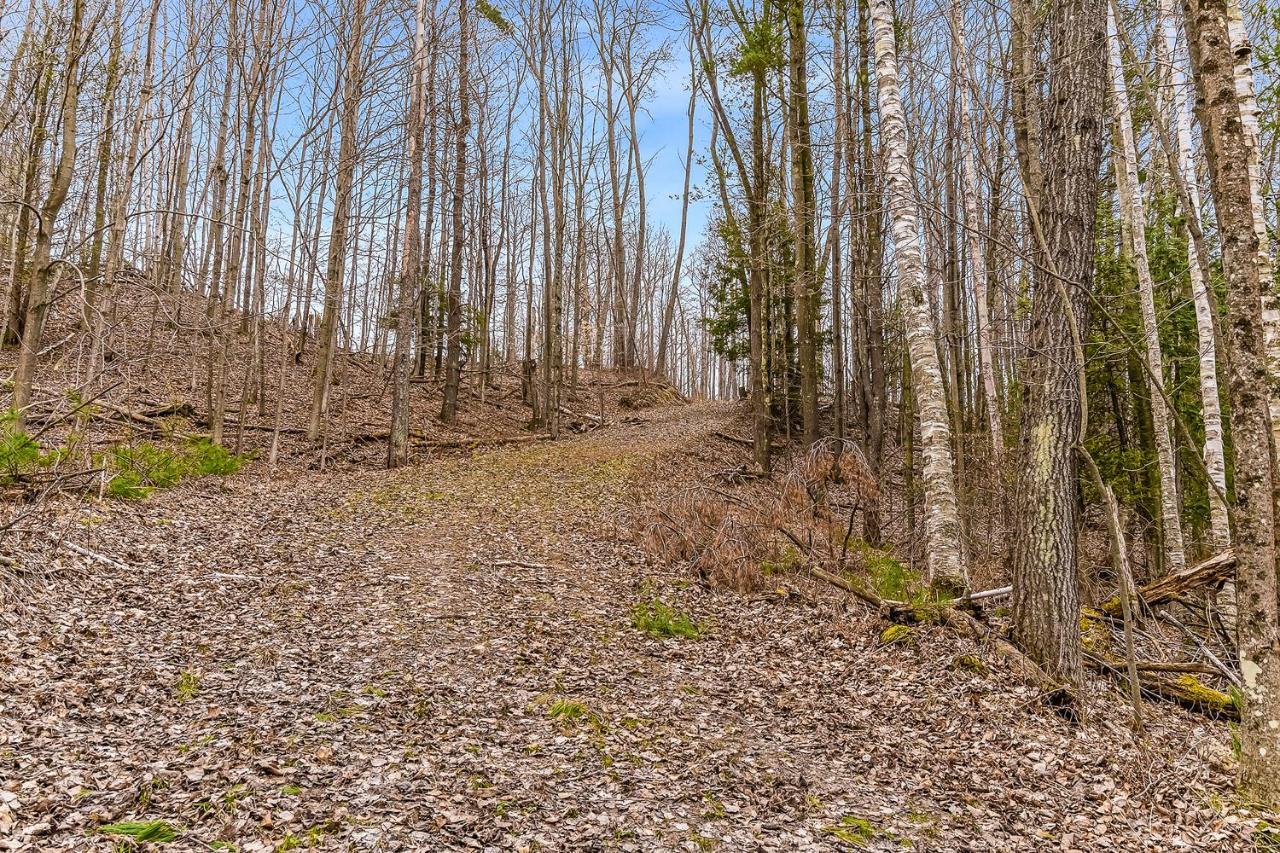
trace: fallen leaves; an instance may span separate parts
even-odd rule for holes
[[[93,527],[75,524],[86,508],[60,505],[46,518],[110,563],[45,546],[23,559],[46,560],[46,581],[0,629],[0,847],[16,850],[110,849],[106,826],[159,821],[183,833],[167,848],[458,850],[829,850],[863,842],[868,849],[973,850],[1245,850],[1258,819],[1231,801],[1227,727],[1171,708],[1152,708],[1148,743],[1135,742],[1124,726],[1126,713],[1101,681],[1094,685],[1085,724],[1072,726],[1039,707],[983,645],[927,623],[911,629],[911,641],[881,645],[882,622],[832,589],[750,597],[703,589],[672,566],[654,564],[635,541],[641,503],[726,466],[724,444],[708,437],[731,426],[729,408],[647,409],[648,422],[612,426],[566,442],[515,446],[399,471],[293,472],[269,479],[256,469],[219,483],[187,482],[134,506],[95,505]],[[663,602],[670,624],[715,625],[697,638],[655,638],[635,624],[636,602]]]

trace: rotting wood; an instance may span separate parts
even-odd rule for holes
[[[1229,549],[1196,565],[1168,575],[1138,588],[1138,595],[1146,606],[1151,607],[1172,601],[1177,597],[1195,589],[1214,589],[1230,578],[1235,568],[1236,561],[1234,552]],[[1117,594],[1103,603],[1099,608],[1110,615],[1117,616],[1121,613],[1121,600]]]

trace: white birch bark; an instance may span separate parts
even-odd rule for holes
[[[1197,247],[1189,226],[1185,227],[1188,250],[1188,266],[1195,313],[1198,341],[1198,365],[1204,429],[1203,460],[1212,485],[1209,489],[1210,533],[1213,544],[1220,549],[1229,546],[1231,539],[1227,509],[1222,496],[1226,494],[1226,470],[1220,390],[1218,381],[1216,341],[1213,318],[1214,303],[1205,278]],[[1172,0],[1160,0],[1161,36],[1170,65],[1169,76],[1172,97],[1160,103],[1172,111],[1173,121],[1165,125],[1175,127],[1178,162],[1173,166],[1183,174],[1193,210],[1183,211],[1184,220],[1200,222],[1202,208],[1199,186],[1195,178],[1191,129],[1191,106],[1184,60],[1177,50],[1177,32]]]
[[[1146,247],[1145,220],[1145,200],[1138,170],[1132,118],[1113,9],[1108,6],[1108,41],[1111,77],[1112,110],[1119,142],[1114,151],[1122,217],[1126,225],[1130,251],[1138,282],[1139,299],[1145,342],[1146,374],[1158,460],[1160,506],[1166,571],[1178,571],[1186,565],[1178,499],[1175,455],[1170,433],[1170,417],[1163,393],[1163,361],[1154,302],[1154,287]]]
[[[899,288],[912,366],[912,382],[921,424],[928,577],[932,583],[959,588],[967,587],[967,576],[962,558],[949,420],[933,325],[925,299],[923,264],[920,245],[920,218],[912,178],[904,108],[901,99],[892,7],[887,0],[872,0],[870,9],[874,32],[874,56],[881,121],[880,132]]]
[[[961,181],[966,235],[969,255],[969,273],[975,301],[980,380],[984,394],[988,426],[996,470],[1000,469],[1004,446],[992,353],[992,331],[988,298],[986,254],[981,244],[978,184],[975,160],[976,143],[969,114],[970,76],[964,25],[963,3],[957,2],[951,6],[951,17],[954,54],[958,72],[960,147],[962,164]]]
[[[1234,71],[1235,87],[1248,157],[1247,165],[1254,230],[1257,235],[1259,273],[1264,284],[1262,294],[1263,328],[1270,382],[1269,403],[1273,440],[1280,441],[1280,396],[1277,392],[1275,382],[1280,373],[1280,304],[1273,285],[1273,264],[1262,193],[1262,178],[1261,141],[1254,76],[1251,61],[1251,48],[1239,0],[1226,0],[1227,22],[1235,64]]]

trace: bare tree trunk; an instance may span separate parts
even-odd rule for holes
[[[1214,319],[1216,308],[1205,274],[1199,243],[1192,231],[1192,223],[1199,223],[1201,210],[1200,187],[1195,177],[1186,71],[1176,49],[1178,41],[1171,0],[1161,0],[1161,35],[1171,60],[1170,79],[1173,98],[1160,101],[1173,113],[1173,121],[1165,124],[1176,128],[1176,162],[1170,167],[1181,174],[1180,182],[1187,188],[1183,214],[1188,245],[1188,268],[1195,311],[1198,341],[1198,371],[1204,433],[1203,458],[1210,482],[1209,495],[1212,540],[1219,550],[1228,547],[1231,541],[1228,511],[1224,498],[1227,488],[1222,415],[1218,380],[1217,331]]]
[[[1268,248],[1256,225],[1261,217],[1252,166],[1257,163],[1256,141],[1243,114],[1253,106],[1240,97],[1241,82],[1235,63],[1242,54],[1247,66],[1248,45],[1232,39],[1232,4],[1227,0],[1187,0],[1184,7],[1191,64],[1197,87],[1197,111],[1206,150],[1214,202],[1218,216],[1227,289],[1230,345],[1229,374],[1235,466],[1236,505],[1233,516],[1233,547],[1237,558],[1238,646],[1244,701],[1241,722],[1240,782],[1243,795],[1270,808],[1280,806],[1280,595],[1277,588],[1276,497],[1276,454],[1266,324],[1264,294],[1273,289]]]
[[[1082,678],[1077,545],[1079,525],[1077,454],[1085,423],[1082,390],[1081,334],[1088,321],[1088,289],[1092,286],[1096,216],[1103,137],[1107,63],[1105,0],[1067,0],[1050,6],[1047,28],[1049,33],[1048,94],[1040,115],[1031,43],[1036,29],[1029,3],[1018,3],[1014,35],[1015,139],[1018,145],[1029,216],[1036,239],[1035,289],[1032,308],[1017,496],[1017,531],[1013,569],[1015,637],[1024,650],[1053,676],[1074,684]]]
[[[926,519],[926,542],[929,581],[941,587],[959,591],[969,584],[962,554],[951,445],[951,433],[934,329],[924,294],[923,264],[919,245],[920,223],[911,173],[906,124],[899,88],[893,13],[888,0],[873,0],[870,6],[874,35],[874,45],[885,175],[888,185],[896,264],[911,361],[913,393],[921,423]]]
[[[795,273],[795,292],[798,358],[800,371],[800,405],[805,445],[811,444],[818,439],[818,358],[819,344],[817,328],[820,297],[820,284],[817,273],[815,225],[816,208],[814,171],[809,117],[807,67],[807,35],[803,0],[789,0],[788,11],[790,108],[788,114],[791,132],[792,190],[794,199]]]
[[[960,132],[961,184],[971,286],[974,291],[979,371],[988,430],[993,456],[993,470],[998,477],[1003,468],[1004,441],[992,353],[991,321],[987,285],[988,270],[982,244],[979,190],[975,157],[976,146],[969,106],[971,80],[964,24],[963,0],[955,0],[951,7],[953,53],[959,73],[958,88],[959,92],[958,121]]]
[[[63,76],[63,96],[61,108],[61,152],[50,182],[49,190],[38,216],[38,226],[19,353],[13,379],[14,384],[12,407],[17,412],[16,425],[21,428],[25,419],[25,410],[29,403],[44,324],[51,303],[50,286],[56,261],[52,259],[52,245],[56,219],[65,201],[72,181],[77,153],[77,114],[80,88],[79,65],[91,34],[82,35],[84,0],[72,0],[69,29],[66,45],[67,60]]]
[[[671,286],[664,308],[659,337],[655,372],[660,376],[668,376],[668,351],[676,305],[679,300],[679,288],[686,242],[692,166],[698,82],[698,67],[695,60],[694,47],[690,44],[690,94],[687,116],[688,129],[686,151],[684,161],[684,177],[681,201],[681,217]]]
[[[409,112],[406,133],[406,144],[409,173],[408,177],[404,241],[396,313],[396,328],[392,363],[393,385],[392,408],[387,463],[388,468],[398,468],[407,461],[410,417],[409,405],[410,345],[414,329],[413,316],[418,287],[420,241],[419,224],[421,203],[423,166],[421,149],[425,117],[425,76],[426,54],[425,36],[426,0],[417,0],[415,12],[415,35],[410,80]]]
[[[460,31],[459,40],[458,119],[456,123],[450,271],[450,279],[447,297],[447,340],[446,371],[440,420],[451,424],[456,418],[461,365],[461,315],[463,250],[466,236],[463,229],[467,152],[467,138],[470,126],[470,96],[468,43],[470,25],[468,0],[460,0],[458,7]]]
[[[1186,566],[1180,516],[1176,472],[1176,458],[1170,430],[1169,412],[1165,402],[1163,362],[1154,298],[1154,285],[1146,248],[1145,203],[1138,168],[1133,126],[1118,37],[1110,32],[1108,38],[1111,72],[1111,99],[1116,141],[1113,147],[1122,216],[1125,221],[1131,255],[1136,273],[1145,340],[1146,374],[1157,453],[1161,515],[1160,524],[1165,572],[1175,572]],[[1113,13],[1108,5],[1109,21]]]
[[[340,136],[334,204],[326,268],[323,312],[317,337],[317,356],[312,379],[313,394],[307,436],[310,441],[319,441],[323,435],[328,412],[330,387],[337,340],[337,328],[343,300],[346,242],[352,199],[352,191],[357,158],[357,123],[363,90],[363,49],[365,18],[365,0],[355,0],[348,19],[342,82]]]

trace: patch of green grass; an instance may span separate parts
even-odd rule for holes
[[[243,783],[238,783],[231,786],[224,794],[222,799],[223,805],[228,811],[234,810],[241,799],[242,799],[250,793],[247,785]]]
[[[705,807],[704,817],[712,819],[723,819],[726,815],[726,810],[723,802],[712,792],[704,792],[703,799]]]
[[[937,606],[951,601],[954,597],[954,592],[928,585],[920,574],[903,564],[888,551],[876,548],[859,539],[851,539],[848,550],[858,558],[874,591],[884,599],[906,603],[912,607],[917,619],[926,620]]]
[[[1259,853],[1280,853],[1280,827],[1272,824],[1265,820],[1260,820],[1254,832],[1252,839],[1255,850]]]
[[[655,638],[670,638],[698,639],[704,632],[706,628],[687,614],[668,605],[657,597],[636,603],[632,611],[632,626]]]
[[[304,848],[310,849],[319,847],[327,827],[317,825],[309,828],[300,836],[288,832],[276,847],[277,853]]]
[[[340,707],[329,711],[319,712],[314,715],[314,719],[320,722],[335,722],[355,716],[360,713],[362,709],[359,705],[352,704]]]
[[[103,834],[125,836],[137,842],[143,842],[160,844],[175,841],[179,836],[178,831],[168,822],[160,820],[150,821],[128,821],[110,824],[100,827],[98,831]]]
[[[561,698],[552,703],[548,710],[548,715],[562,722],[569,723],[591,718],[591,713],[585,703],[576,700]]]
[[[803,559],[797,550],[791,546],[787,546],[774,558],[767,558],[761,561],[760,566],[761,571],[764,575],[769,576],[788,573],[793,571],[803,564]]]
[[[867,819],[851,815],[842,817],[838,824],[823,827],[822,831],[841,840],[859,847],[863,847],[878,835],[874,826]]]
[[[189,671],[184,671],[180,675],[173,689],[173,695],[180,702],[185,702],[194,698],[198,692],[202,678],[199,674]]]

